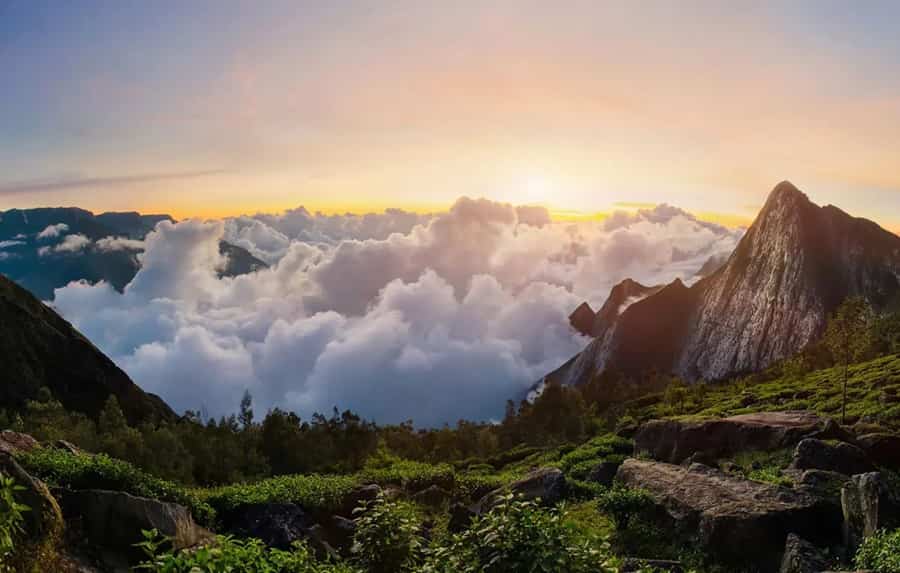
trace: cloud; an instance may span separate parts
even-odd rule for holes
[[[153,173],[133,175],[106,176],[100,177],[75,177],[43,180],[12,182],[0,185],[0,196],[34,192],[48,192],[75,189],[119,186],[162,181],[185,179],[191,179],[221,174],[227,171],[219,169],[220,170],[205,170],[163,173]]]
[[[19,240],[4,240],[0,242],[0,249],[8,248],[13,246],[24,245],[26,242]]]
[[[85,235],[79,234],[66,235],[62,242],[52,247],[48,246],[40,247],[37,252],[39,256],[46,256],[52,253],[76,253],[83,250],[93,242]]]
[[[40,239],[47,239],[54,238],[58,237],[69,230],[69,226],[64,223],[60,223],[48,226],[40,232],[38,233],[37,238]]]
[[[96,241],[96,248],[100,251],[104,252],[125,251],[139,251],[145,248],[144,241],[133,239],[126,237],[113,237],[112,236],[102,238]]]
[[[482,199],[460,198],[449,211],[425,217],[397,210],[371,216],[310,214],[301,208],[281,215],[259,215],[219,221],[162,222],[145,238],[140,271],[121,294],[107,284],[75,283],[56,291],[55,306],[147,390],[160,394],[177,409],[207,409],[213,416],[234,411],[245,388],[252,392],[259,408],[292,408],[304,416],[336,407],[353,409],[380,422],[397,422],[412,418],[420,425],[452,423],[461,418],[487,420],[501,417],[505,400],[521,395],[533,382],[580,350],[587,341],[568,326],[568,314],[583,300],[601,304],[612,285],[627,276],[649,283],[691,279],[710,256],[731,250],[742,233],[698,221],[686,212],[667,207],[611,217],[616,222],[554,223],[542,208],[519,208]],[[234,278],[218,278],[222,263],[217,244],[223,237],[271,257],[272,267]]]

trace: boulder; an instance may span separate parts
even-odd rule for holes
[[[565,496],[567,489],[566,479],[561,470],[554,468],[542,468],[531,472],[521,479],[510,484],[509,491],[528,501],[540,499],[544,505],[554,505]]]
[[[452,533],[457,533],[466,530],[470,525],[472,521],[478,514],[478,504],[470,506],[462,503],[457,502],[450,505],[449,514],[448,530]]]
[[[66,491],[63,497],[63,505],[66,516],[79,517],[87,543],[92,545],[110,549],[135,559],[140,558],[140,552],[133,545],[143,540],[142,531],[156,529],[163,535],[170,538],[176,549],[192,547],[212,539],[212,534],[195,523],[188,509],[178,504],[136,496],[123,492],[99,490]]]
[[[871,433],[860,436],[856,441],[859,446],[875,464],[891,469],[900,469],[900,436],[894,434],[882,433]]]
[[[598,464],[592,468],[588,476],[588,481],[594,482],[606,486],[610,486],[613,482],[616,474],[621,463],[612,461],[605,461]]]
[[[539,500],[543,505],[552,506],[562,500],[567,492],[567,484],[562,471],[556,468],[543,468],[532,471],[524,477],[503,488],[499,488],[485,495],[475,504],[468,509],[476,515],[481,515],[490,511],[498,501],[503,494],[512,493],[519,499],[527,501],[534,501]]]
[[[828,560],[825,554],[813,544],[792,533],[787,536],[784,553],[781,564],[780,573],[819,573],[828,567]]]
[[[836,444],[831,444],[815,438],[807,438],[798,443],[795,449],[790,467],[792,469],[816,469],[836,472],[849,476],[874,471],[875,467],[868,459],[864,451],[858,447],[848,443],[840,442]]]
[[[788,488],[743,479],[700,464],[684,467],[658,462],[629,459],[620,467],[616,480],[628,486],[646,490],[655,501],[664,525],[669,527],[687,543],[695,543],[718,561],[731,564],[762,563],[772,569],[777,569],[788,533],[795,532],[825,546],[840,539],[840,520],[828,519],[834,513],[812,496]]]
[[[345,517],[353,517],[353,510],[359,507],[365,502],[370,502],[376,499],[379,494],[382,493],[382,488],[376,484],[366,484],[355,488],[343,498],[337,513]]]
[[[879,528],[894,528],[900,526],[900,500],[897,492],[892,491],[883,475],[877,471],[854,476],[842,489],[841,500],[844,522],[844,545],[854,552],[863,539],[871,535]]]
[[[771,451],[791,447],[808,437],[829,438],[846,438],[848,434],[832,421],[806,411],[785,411],[740,415],[722,419],[701,421],[653,420],[641,426],[634,438],[636,452],[647,452],[653,459],[675,464],[681,463],[699,451],[706,459],[715,460],[732,456],[739,452],[751,450]]]
[[[241,536],[260,539],[268,546],[288,550],[294,541],[310,538],[310,529],[315,525],[315,521],[298,505],[287,503],[258,503],[260,504],[245,505],[223,516],[224,524],[229,531]]]
[[[433,485],[413,495],[411,499],[416,502],[431,507],[439,507],[451,497],[451,493],[436,485]]]
[[[0,432],[0,453],[11,455],[30,451],[41,446],[38,441],[30,435],[10,430],[4,430]]]
[[[38,539],[60,534],[64,528],[63,514],[57,501],[43,482],[27,473],[16,461],[12,456],[0,452],[0,472],[14,479],[17,485],[23,487],[23,490],[16,492],[15,497],[18,502],[28,506],[30,510],[23,514],[25,529],[30,539]],[[18,434],[24,436],[31,437],[24,434]]]
[[[72,443],[66,440],[58,439],[53,442],[52,446],[56,449],[65,451],[74,455],[80,455],[82,452],[82,450]]]

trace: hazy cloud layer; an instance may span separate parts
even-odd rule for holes
[[[68,231],[69,227],[66,223],[60,223],[47,226],[47,227],[37,234],[37,239],[46,239],[55,238]]]
[[[587,343],[568,326],[567,315],[584,299],[598,306],[614,283],[628,276],[650,284],[681,278],[689,281],[710,256],[731,251],[741,234],[667,206],[613,217],[598,223],[553,223],[544,209],[462,198],[447,213],[426,216],[395,210],[376,215],[313,215],[301,208],[278,215],[258,215],[220,221],[162,222],[144,241],[140,271],[121,294],[106,284],[72,284],[56,291],[55,306],[147,389],[160,394],[177,409],[205,409],[213,415],[234,411],[244,389],[251,390],[261,410],[274,406],[295,409],[304,416],[336,406],[353,409],[382,423],[413,419],[421,425],[500,417],[505,399],[516,396]],[[217,244],[223,237],[274,264],[270,268],[235,278],[217,278],[223,263]]]

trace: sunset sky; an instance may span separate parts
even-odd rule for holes
[[[750,220],[776,182],[788,178],[820,203],[832,203],[898,230],[900,215],[900,3],[887,1],[704,2],[350,1],[307,2],[147,1],[46,2],[37,0],[0,0],[0,208],[75,205],[95,210],[135,210],[205,217],[280,210],[301,205],[321,210],[445,209],[460,195],[547,206],[561,216],[609,211],[619,204],[670,203],[727,223]]]

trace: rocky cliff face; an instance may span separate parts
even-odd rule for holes
[[[24,289],[0,275],[0,356],[2,360],[0,371],[0,408],[20,409],[28,399],[35,399],[41,386],[48,387],[67,409],[83,412],[93,417],[97,416],[110,395],[116,396],[129,422],[133,424],[160,419],[175,420],[175,414],[159,397],[144,392],[130,380],[128,376],[61,317]]]
[[[650,370],[675,373],[689,380],[722,378],[738,373],[758,370],[798,351],[821,335],[831,312],[848,296],[861,295],[877,307],[887,304],[900,293],[900,238],[870,221],[852,217],[834,206],[818,207],[788,181],[775,186],[764,207],[725,265],[690,287],[675,282],[633,304],[594,331],[595,339],[585,350],[548,377],[555,381],[577,385],[604,368],[614,368],[631,375]]]

